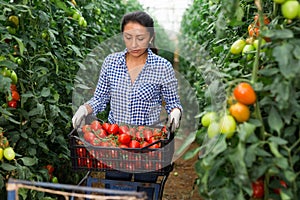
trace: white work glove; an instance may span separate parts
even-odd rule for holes
[[[180,109],[176,108],[174,108],[171,112],[168,117],[167,127],[169,128],[170,132],[175,132],[176,129],[179,128],[180,124],[181,117],[181,113]]]
[[[81,105],[78,109],[74,115],[72,119],[73,126],[74,128],[78,128],[84,125],[85,121],[84,118],[88,115],[88,111],[85,105]]]

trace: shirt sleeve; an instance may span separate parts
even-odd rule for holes
[[[168,62],[166,67],[165,68],[165,75],[163,81],[162,89],[162,93],[164,100],[166,104],[165,107],[168,114],[175,108],[179,108],[181,111],[182,113],[182,107],[178,93],[178,82],[175,75],[175,72],[172,65]]]
[[[95,115],[100,112],[104,111],[106,107],[109,102],[110,98],[110,86],[109,82],[108,69],[109,63],[108,58],[106,58],[103,63],[101,69],[98,81],[94,95],[90,100],[85,103],[88,104],[92,107],[93,111],[94,116]]]

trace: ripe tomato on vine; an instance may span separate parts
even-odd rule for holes
[[[241,103],[247,105],[251,105],[255,103],[256,101],[256,94],[254,90],[250,84],[245,82],[241,82],[234,88],[233,93],[236,100]]]

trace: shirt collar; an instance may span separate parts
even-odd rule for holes
[[[155,55],[150,48],[147,48],[147,52],[148,54],[146,62],[146,65],[151,65],[155,59]],[[125,64],[126,63],[126,59],[125,58],[126,54],[128,51],[128,49],[126,48],[121,52],[120,57],[120,59],[119,60],[121,64]]]

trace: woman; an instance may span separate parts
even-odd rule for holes
[[[122,52],[115,53],[107,56],[102,66],[98,83],[93,97],[87,102],[79,107],[72,120],[74,128],[80,127],[82,120],[89,114],[96,114],[105,110],[106,106],[110,103],[110,109],[108,119],[109,123],[140,125],[151,125],[160,120],[161,107],[163,100],[165,103],[165,108],[168,114],[168,120],[167,125],[172,133],[179,127],[182,108],[177,92],[178,87],[177,82],[173,68],[170,62],[156,54],[157,50],[154,46],[155,35],[153,19],[146,12],[137,11],[125,15],[122,20],[121,27],[122,34],[126,49]],[[124,179],[126,175],[129,180],[132,175],[123,173],[123,175],[111,173],[107,173],[106,178],[117,179]],[[139,181],[156,181],[156,177],[148,177],[143,176]],[[134,175],[137,180],[139,175]]]

